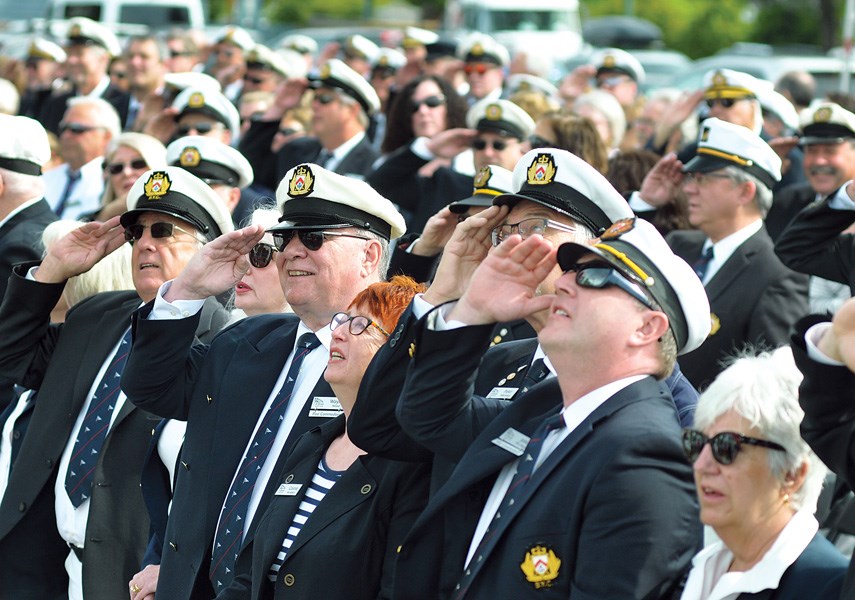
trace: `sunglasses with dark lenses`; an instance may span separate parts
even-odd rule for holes
[[[277,133],[284,136],[289,136],[299,132],[303,131],[302,129],[291,127],[286,128],[282,128],[278,129]]]
[[[244,82],[245,82],[253,84],[258,85],[262,84],[265,80],[262,78],[251,76],[246,74],[243,78]]]
[[[193,56],[194,54],[193,52],[185,51],[173,50],[169,50],[169,54],[171,58],[176,58],[188,56]]]
[[[222,123],[202,122],[191,125],[178,125],[177,131],[180,136],[186,136],[191,134],[191,132],[195,132],[200,135],[205,135],[216,129],[223,127]]]
[[[446,100],[444,96],[438,95],[433,95],[420,100],[412,100],[410,103],[411,112],[414,113],[418,111],[423,105],[429,108],[435,108],[444,105]]]
[[[354,234],[325,231],[290,230],[272,232],[274,243],[274,247],[280,252],[284,250],[296,234],[304,247],[311,251],[316,251],[320,249],[326,239],[330,237],[346,237],[365,240],[370,238]]]
[[[314,98],[319,104],[324,105],[329,104],[333,102],[337,99],[337,95],[333,93],[316,93]]]
[[[497,246],[516,232],[524,239],[536,234],[544,235],[549,227],[550,228],[569,233],[575,232],[575,227],[545,218],[529,218],[516,223],[508,223],[498,226],[492,230],[491,235],[493,245]]]
[[[727,109],[733,107],[735,103],[741,100],[745,100],[749,98],[715,98],[711,99],[708,99],[705,101],[708,108],[713,108],[716,104],[720,104],[723,108]]]
[[[249,251],[249,260],[251,265],[255,268],[263,269],[269,265],[273,258],[274,253],[278,251],[273,245],[265,243],[258,243]]]
[[[144,158],[138,158],[126,163],[119,163],[121,162],[107,164],[105,161],[103,168],[111,175],[117,175],[123,172],[126,167],[132,170],[146,170],[148,166]]]
[[[465,74],[470,75],[474,73],[481,75],[485,74],[492,67],[484,63],[469,63],[464,66],[464,70]]]
[[[145,225],[137,223],[126,226],[124,232],[125,240],[131,244],[141,239],[146,229],[149,229],[151,237],[155,239],[163,239],[173,237],[176,231],[190,236],[200,242],[195,233],[186,230],[177,225],[167,222],[156,222],[149,225]]]
[[[476,139],[472,141],[472,149],[482,151],[488,147],[488,145],[492,147],[495,151],[503,151],[507,148],[509,143],[504,140],[494,140],[490,141],[482,139]]]
[[[742,444],[757,446],[779,451],[785,451],[784,447],[777,443],[745,436],[734,432],[721,432],[710,438],[700,431],[692,429],[684,429],[682,433],[682,442],[683,450],[688,460],[693,463],[697,460],[705,445],[709,443],[714,460],[720,464],[725,465],[732,464],[741,450]]]
[[[592,261],[573,265],[566,272],[576,272],[576,283],[581,287],[592,289],[603,289],[609,287],[617,287],[625,292],[652,310],[660,310],[657,304],[645,295],[639,286],[622,275],[612,266],[603,262]]]
[[[59,130],[60,134],[61,134],[67,131],[73,134],[77,135],[89,132],[98,129],[102,128],[99,126],[94,126],[86,125],[78,123],[69,123],[61,122],[59,125]]]
[[[388,337],[391,334],[374,321],[364,316],[351,316],[344,312],[339,312],[334,315],[330,324],[330,329],[333,331],[342,325],[348,322],[348,330],[350,334],[357,336],[363,333],[369,326],[373,326],[378,329],[381,333]]]
[[[531,149],[545,148],[554,147],[556,144],[540,136],[533,134],[528,139]]]

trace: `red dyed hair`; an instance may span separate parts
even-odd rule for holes
[[[418,283],[411,278],[406,276],[396,275],[389,281],[372,284],[358,294],[351,303],[349,308],[363,308],[373,316],[386,331],[392,332],[397,324],[399,318],[416,294],[424,292],[427,288],[426,284]]]

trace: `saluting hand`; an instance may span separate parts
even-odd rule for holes
[[[440,132],[433,136],[427,143],[427,147],[430,152],[438,157],[450,159],[471,147],[473,141],[477,136],[478,132],[474,129],[458,128],[452,128]]]
[[[643,200],[649,204],[658,208],[671,203],[674,201],[684,178],[682,170],[683,165],[674,153],[669,153],[657,162],[643,180],[639,194]]]
[[[835,314],[832,321],[833,326],[826,330],[818,345],[819,350],[830,358],[844,362],[850,370],[855,371],[855,297],[844,303]]]
[[[188,263],[170,287],[164,297],[169,303],[178,300],[199,300],[220,294],[234,287],[248,271],[250,265],[247,255],[254,245],[264,237],[265,229],[260,224],[251,226],[224,234],[204,246]]]
[[[124,231],[119,222],[119,215],[104,222],[96,222],[88,223],[70,232],[53,243],[34,276],[37,281],[47,283],[59,283],[89,270],[99,261],[125,243]]]

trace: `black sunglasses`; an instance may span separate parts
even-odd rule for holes
[[[304,130],[292,127],[287,127],[289,128],[282,128],[278,129],[278,133],[281,135],[285,136],[289,136],[299,132],[302,132]]]
[[[297,230],[290,230],[271,232],[274,240],[274,247],[280,252],[284,250],[296,234],[305,248],[311,251],[316,251],[320,249],[327,237],[348,237],[357,239],[368,240],[368,237],[353,234],[325,231]]]
[[[660,310],[656,303],[646,296],[639,286],[622,275],[612,266],[604,262],[594,261],[577,263],[564,272],[576,272],[576,282],[579,286],[591,289],[601,289],[613,286],[619,288],[652,310]]]
[[[138,158],[126,163],[104,163],[103,168],[111,175],[117,175],[123,172],[126,167],[128,167],[132,170],[144,170],[148,168],[146,160],[142,158]]]
[[[705,101],[708,108],[713,108],[716,104],[720,104],[724,108],[730,108],[735,105],[735,103],[741,100],[745,100],[750,98],[745,97],[743,98],[718,98],[708,99]]]
[[[331,103],[337,99],[337,95],[333,93],[316,93],[314,98],[318,103],[322,105],[326,105]]]
[[[273,258],[274,253],[278,251],[273,245],[265,243],[258,243],[249,251],[249,260],[251,265],[255,268],[263,269],[269,265]]]
[[[429,108],[435,108],[445,104],[446,100],[444,96],[438,95],[434,95],[425,98],[419,101],[415,100],[411,100],[410,104],[411,112],[414,113],[418,111],[423,104]]]
[[[61,122],[59,125],[59,130],[60,134],[61,134],[67,131],[73,134],[77,135],[89,132],[98,129],[102,128],[99,126],[94,126],[86,125],[78,123],[69,123]]]
[[[263,78],[255,77],[250,75],[246,75],[242,78],[245,82],[250,83],[257,85],[261,84],[265,81],[264,80]]]
[[[489,144],[493,149],[497,151],[501,151],[505,150],[508,146],[508,142],[504,140],[497,140],[489,141],[482,139],[476,139],[472,141],[472,149],[481,151],[486,149]]]
[[[195,234],[180,227],[180,226],[167,222],[156,222],[149,225],[145,225],[137,223],[126,226],[124,232],[125,240],[132,244],[142,238],[146,229],[149,229],[151,237],[155,239],[160,239],[169,238],[173,236],[176,230],[187,235],[191,236],[198,241],[200,241]]]
[[[388,337],[390,334],[378,324],[367,317],[359,315],[351,316],[344,312],[339,312],[334,315],[330,324],[330,329],[333,331],[343,324],[348,323],[348,329],[349,333],[355,336],[361,335],[369,326],[373,326],[378,329],[381,333]]]
[[[712,455],[717,462],[723,465],[731,465],[740,452],[742,444],[757,446],[779,451],[785,451],[784,447],[774,442],[744,436],[734,432],[722,432],[710,438],[700,431],[692,429],[684,429],[682,433],[682,442],[683,450],[688,460],[692,463],[696,461],[706,444],[710,444]]]
[[[169,50],[170,57],[172,58],[176,58],[188,56],[193,56],[194,54],[193,52],[185,51],[173,50]]]
[[[191,125],[178,125],[177,131],[180,136],[185,136],[190,135],[190,133],[194,131],[201,135],[204,135],[214,130],[223,127],[222,123],[202,122]]]

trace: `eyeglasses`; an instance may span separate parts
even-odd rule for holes
[[[381,333],[388,337],[391,334],[374,321],[364,316],[351,316],[344,312],[339,312],[334,315],[330,324],[330,329],[333,331],[343,324],[348,323],[348,330],[350,334],[357,336],[363,333],[369,326],[373,326],[378,329]]]
[[[61,122],[59,125],[59,132],[61,134],[67,131],[75,135],[77,135],[103,128],[99,126],[92,126],[73,122],[71,123]]]
[[[353,234],[324,231],[290,230],[272,232],[274,243],[274,247],[280,252],[284,250],[296,234],[305,248],[312,251],[316,251],[320,249],[326,239],[330,237],[346,237],[365,240],[370,239],[367,237]]]
[[[553,147],[557,144],[533,133],[528,139],[531,149],[544,148]]]
[[[126,163],[104,163],[103,168],[111,175],[117,175],[123,172],[127,168],[134,170],[144,170],[148,168],[146,160],[142,158],[138,158]]]
[[[501,139],[489,141],[484,139],[478,139],[472,140],[472,147],[474,150],[483,151],[490,145],[495,151],[504,151],[508,146],[510,142]]]
[[[779,451],[786,451],[784,447],[777,443],[745,436],[734,432],[722,432],[710,438],[700,431],[692,429],[684,429],[682,433],[682,442],[683,450],[688,460],[693,463],[697,460],[705,445],[709,442],[713,458],[720,464],[725,465],[732,464],[741,450],[743,444],[763,447]]]
[[[188,56],[193,56],[194,54],[193,52],[185,51],[173,50],[169,50],[169,54],[171,58],[176,58]]]
[[[264,78],[257,77],[249,75],[245,75],[243,78],[244,82],[245,82],[257,85],[264,83]]]
[[[497,246],[510,236],[517,232],[524,240],[535,234],[543,235],[548,227],[560,231],[571,233],[575,231],[575,227],[545,218],[529,218],[513,224],[504,224],[497,227],[492,230],[492,242],[494,246]]]
[[[601,79],[597,80],[597,87],[604,88],[612,88],[622,83],[633,81],[630,77],[623,75],[617,75],[615,76],[605,77]]]
[[[738,101],[750,99],[749,97],[743,97],[739,98],[716,98],[708,99],[705,101],[708,108],[713,108],[716,104],[720,104],[723,108],[727,109],[732,107]]]
[[[269,265],[273,258],[274,253],[279,251],[272,245],[265,243],[258,243],[249,251],[249,260],[251,265],[255,268],[261,269],[266,267]]]
[[[322,105],[326,105],[331,103],[338,99],[337,95],[333,93],[316,93],[314,97],[315,101]]]
[[[191,134],[191,132],[195,132],[200,135],[205,135],[216,129],[217,130],[224,128],[224,125],[220,123],[204,122],[200,122],[192,125],[179,125],[177,131],[180,136],[186,136]]]
[[[597,261],[591,261],[572,265],[566,272],[576,272],[576,282],[579,286],[590,289],[602,289],[613,286],[619,288],[652,310],[660,310],[659,306],[644,294],[639,286],[622,275],[610,264]]]
[[[433,95],[420,100],[411,100],[410,104],[411,112],[414,113],[418,112],[423,105],[429,108],[435,108],[444,105],[446,101],[445,97],[441,95]]]
[[[697,172],[688,172],[686,175],[690,181],[699,186],[706,184],[709,180],[716,179],[732,179],[732,177],[725,173],[719,173],[711,172],[707,173]]]
[[[141,239],[146,229],[149,229],[151,237],[155,239],[163,239],[173,237],[176,230],[192,237],[198,241],[202,241],[193,233],[184,229],[177,225],[167,222],[156,222],[149,225],[145,225],[137,223],[126,226],[124,232],[125,240],[131,244]]]
[[[484,75],[487,71],[494,67],[485,63],[469,63],[464,65],[464,71],[466,75],[470,75],[476,73],[480,75]]]
[[[113,78],[121,80],[127,78],[127,73],[122,71],[114,71],[110,73],[110,77]]]
[[[303,132],[303,129],[291,127],[286,128],[282,128],[278,129],[277,133],[284,136],[289,136],[299,132]]]

